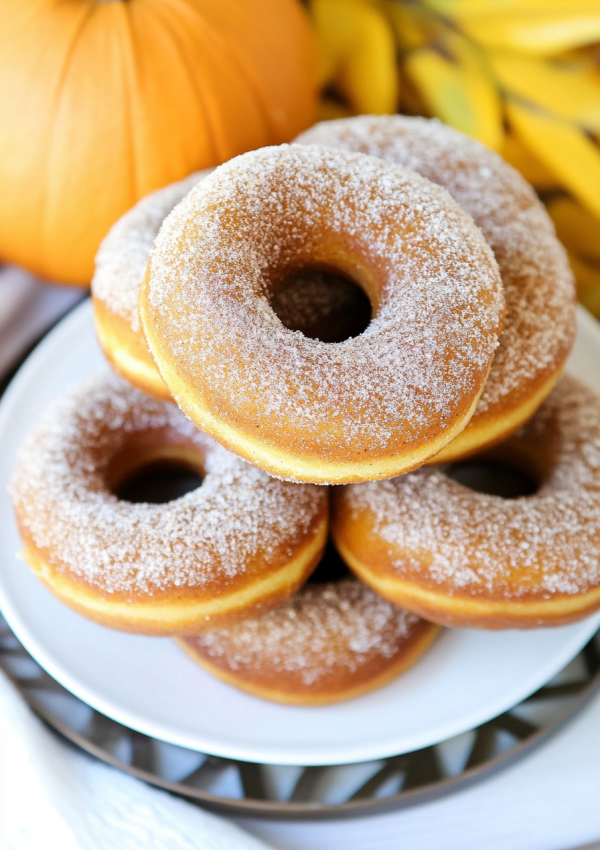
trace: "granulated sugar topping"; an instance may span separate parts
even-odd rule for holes
[[[259,670],[263,668],[276,673],[292,673],[298,675],[305,686],[317,683],[333,670],[345,669],[351,672],[378,656],[388,659],[396,655],[412,634],[420,618],[397,607],[380,597],[371,589],[354,579],[347,579],[336,583],[306,585],[285,604],[259,619],[246,620],[230,628],[203,634],[193,639],[193,643],[209,658],[224,660],[232,670]]]
[[[135,333],[140,330],[138,303],[139,289],[144,277],[151,248],[164,219],[198,182],[210,173],[212,169],[207,169],[152,193],[142,199],[115,223],[101,244],[96,257],[96,266],[92,286],[93,296],[102,301],[111,312],[127,321]]]
[[[333,440],[340,452],[372,451],[418,442],[426,435],[439,434],[467,410],[481,387],[494,352],[504,309],[502,286],[492,253],[478,230],[446,191],[412,172],[371,157],[313,147],[283,146],[242,155],[217,169],[183,201],[165,221],[151,255],[144,308],[147,336],[156,356],[171,365],[200,398],[210,401],[216,415],[231,423],[241,423],[261,441],[261,423],[268,422],[268,438],[296,448],[307,444],[324,459]],[[335,252],[348,265],[369,270],[381,282],[376,315],[362,335],[338,343],[326,344],[285,328],[269,304],[270,286],[282,271],[298,269]]]
[[[511,393],[528,392],[527,384],[553,372],[566,356],[573,342],[575,329],[574,310],[575,300],[573,279],[565,253],[555,236],[552,222],[532,189],[517,171],[490,149],[435,120],[403,116],[362,116],[320,123],[299,136],[296,142],[370,154],[414,170],[446,189],[482,230],[498,261],[505,291],[507,312],[499,347],[477,411],[481,413],[503,402]]]
[[[372,517],[374,533],[389,543],[389,557],[399,576],[412,574],[444,586],[444,592],[492,593],[512,597],[539,591],[545,599],[556,593],[577,594],[600,585],[600,397],[573,378],[565,376],[532,420],[507,442],[505,450],[532,459],[535,467],[547,470],[537,494],[510,500],[474,492],[447,477],[442,468],[423,469],[388,481],[350,486],[345,491],[344,508],[356,515],[366,511]]]
[[[56,568],[65,570],[106,591],[152,592],[165,589],[227,583],[240,573],[264,569],[272,555],[293,556],[293,549],[323,511],[327,492],[315,486],[286,484],[276,480],[223,449],[196,429],[174,405],[150,399],[113,374],[104,374],[67,393],[49,408],[23,443],[10,491],[22,528]],[[117,498],[108,488],[107,477],[118,454],[136,446],[136,439],[156,433],[159,445],[183,444],[197,450],[205,475],[201,487],[167,504],[129,503]]]

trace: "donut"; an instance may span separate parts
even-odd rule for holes
[[[511,464],[533,477],[540,487],[532,495],[509,499],[473,491],[449,477],[452,467],[424,467],[401,478],[340,488],[334,495],[332,526],[333,536],[342,557],[354,572],[383,596],[439,624],[494,629],[552,626],[574,622],[600,608],[600,397],[576,379],[565,374],[533,418],[502,445],[482,457]]]
[[[98,623],[120,630],[151,635],[194,634],[229,624],[242,617],[265,612],[294,593],[318,563],[327,538],[328,502],[326,490],[310,485],[301,486],[277,481],[231,454],[195,428],[174,405],[148,397],[113,373],[98,376],[65,394],[51,406],[23,442],[10,490],[23,546],[22,557],[42,582],[65,604]],[[137,503],[118,497],[124,487],[139,471],[159,462],[181,464],[205,477],[198,488],[165,504]]]
[[[151,248],[164,219],[198,182],[208,175],[212,169],[207,169],[152,193],[142,199],[115,223],[101,244],[96,257],[94,276],[92,282],[92,297],[96,335],[103,352],[114,369],[137,388],[159,399],[170,400],[171,396],[160,376],[146,342],[139,320],[138,299]]]
[[[326,484],[386,478],[415,467],[436,453],[463,429],[473,413],[489,371],[505,312],[502,285],[492,252],[471,220],[444,190],[414,173],[368,156],[311,147],[282,145],[245,154],[214,170],[171,214],[156,239],[140,294],[140,315],[148,343],[163,378],[180,408],[215,440],[262,469],[284,479]],[[372,304],[373,316],[364,333],[338,343],[324,343],[284,327],[269,301],[289,276],[304,270],[336,273],[360,285]]]
[[[96,334],[101,348],[114,369],[136,387],[160,400],[171,400],[171,395],[162,379],[147,345],[139,320],[138,299],[151,248],[164,219],[195,185],[213,170],[208,169],[150,194],[141,200],[113,226],[103,241],[97,254],[95,272],[92,282],[92,297]],[[274,295],[272,306],[285,327],[327,342],[340,341],[361,332],[370,320],[370,304],[364,293],[341,278],[317,272],[292,278]]]
[[[318,581],[322,565],[331,555],[329,546],[327,553],[309,581],[300,591],[281,606],[262,617],[248,619],[228,628],[192,637],[179,638],[178,643],[196,663],[223,681],[257,697],[277,702],[305,706],[318,706],[358,697],[386,684],[413,665],[432,643],[439,630],[437,626],[384,600],[363,583],[351,577],[336,581]]]
[[[438,462],[457,460],[503,440],[530,418],[558,380],[575,338],[575,292],[573,279],[564,250],[556,238],[551,220],[532,189],[517,171],[480,143],[434,120],[396,115],[392,116],[363,116],[320,123],[299,136],[296,142],[309,145],[315,144],[378,156],[390,162],[410,168],[446,189],[481,229],[499,264],[506,301],[506,319],[489,376],[475,413],[464,430],[431,461]]]

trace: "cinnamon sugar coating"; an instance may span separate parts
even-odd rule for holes
[[[243,155],[222,166],[194,189],[166,220],[156,240],[141,293],[140,310],[147,338],[163,377],[181,408],[213,437],[262,468],[285,478],[323,482],[385,477],[421,462],[464,426],[481,391],[497,344],[504,308],[496,262],[478,230],[444,190],[413,173],[375,158],[317,148],[285,145]],[[374,306],[374,319],[360,336],[330,345],[285,328],[270,306],[270,297],[289,273],[308,267],[342,272],[360,283]]]
[[[175,601],[204,606],[198,631],[219,615],[236,593],[248,593],[248,611],[257,610],[252,588],[263,579],[266,608],[285,599],[310,572],[325,542],[327,517],[327,493],[318,487],[286,484],[276,480],[228,452],[194,427],[174,405],[147,397],[113,374],[103,374],[66,393],[49,408],[27,437],[20,452],[10,491],[25,546],[24,557],[33,564],[42,563],[42,578],[68,581],[84,595],[107,601],[161,603]],[[204,477],[201,487],[166,504],[130,503],[113,495],[117,486],[137,469],[159,459],[173,459],[198,469]],[[269,576],[277,576],[278,587],[268,585]],[[292,574],[283,580],[286,568],[292,565]]]
[[[152,245],[165,217],[200,180],[210,173],[208,169],[150,194],[141,200],[115,223],[103,241],[97,254],[95,273],[92,282],[92,296],[94,311],[94,322],[98,341],[107,359],[116,371],[137,388],[160,400],[171,401],[171,396],[158,371],[146,342],[139,320],[139,289],[143,279]]]
[[[151,193],[141,200],[115,223],[103,241],[97,254],[92,289],[95,323],[98,340],[107,358],[115,370],[139,389],[161,400],[170,400],[171,396],[156,367],[140,325],[138,304],[139,294],[153,243],[164,219],[195,185],[211,173],[211,168]],[[273,307],[285,326],[305,333],[309,336],[330,341],[354,336],[365,320],[364,305],[347,282],[316,273],[287,283],[273,298]]]
[[[349,486],[335,492],[333,534],[344,559],[371,583],[399,602],[439,622],[487,627],[553,625],[578,619],[600,606],[600,396],[572,377],[564,376],[531,421],[492,454],[530,472],[541,484],[535,495],[509,499],[475,492],[446,476],[443,467],[423,469],[389,481]]]
[[[125,320],[133,332],[142,334],[138,310],[139,290],[143,280],[152,246],[164,219],[198,182],[205,178],[214,169],[206,169],[156,191],[143,198],[114,224],[102,242],[96,256],[92,290],[93,298],[102,301],[109,312]]]
[[[470,426],[517,407],[546,384],[549,392],[552,377],[563,365],[573,344],[575,332],[575,296],[573,279],[564,250],[556,238],[551,220],[532,189],[517,171],[480,143],[435,120],[403,116],[362,116],[319,123],[296,138],[297,143],[311,145],[315,144],[382,157],[387,161],[410,168],[445,188],[481,229],[499,264],[506,300],[506,318],[490,374]]]
[[[387,602],[361,582],[351,578],[337,582],[307,584],[290,600],[263,617],[246,620],[229,628],[185,639],[185,647],[189,654],[232,684],[259,695],[282,701],[306,703],[330,702],[363,693],[386,681],[417,657],[416,644],[430,643],[436,630],[422,619]]]

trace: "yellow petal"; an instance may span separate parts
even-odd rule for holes
[[[600,74],[600,70],[597,59],[597,44],[582,46],[563,52],[552,57],[552,62],[562,68],[584,76],[591,76],[597,79]]]
[[[507,132],[504,137],[503,144],[499,152],[506,161],[520,172],[524,178],[538,190],[554,189],[559,187],[559,182],[555,174],[547,168],[513,132]]]
[[[414,84],[412,80],[407,74],[402,62],[399,67],[401,79],[400,86],[400,92],[401,94],[399,111],[406,114],[429,117],[433,117],[433,113],[421,96],[420,92]]]
[[[411,50],[426,46],[445,37],[449,30],[448,26],[436,15],[421,7],[393,0],[383,0],[382,8],[391,24],[399,47],[402,51]]]
[[[328,84],[336,73],[343,58],[351,52],[356,41],[359,24],[355,10],[357,4],[356,0],[312,0],[310,7],[311,16],[316,30],[317,44],[320,63],[320,80],[322,85]]]
[[[350,117],[354,114],[347,106],[332,98],[322,97],[319,102],[318,107],[318,121],[334,120],[343,118]]]
[[[345,57],[333,83],[347,99],[354,110],[358,113],[381,114],[392,113],[397,110],[399,95],[399,80],[396,59],[396,51],[394,38],[390,25],[384,15],[372,7],[362,3],[356,14],[357,36],[353,48]]]
[[[509,14],[502,10],[493,13],[477,14],[458,14],[456,21],[463,32],[485,47],[512,50],[538,55],[552,55],[580,45],[589,44],[600,39],[600,7],[590,8],[587,4],[574,3],[564,10],[543,9],[529,12],[526,9]]]
[[[584,11],[598,12],[598,0],[424,0],[424,5],[440,13],[450,16],[477,15],[494,15],[501,14],[507,16],[517,13],[524,14],[533,14],[541,12],[549,12],[555,15],[559,14],[564,15],[569,13],[578,14]]]
[[[554,223],[558,237],[567,248],[582,255],[582,259],[586,259],[591,262],[600,262],[600,218],[592,215],[568,196],[561,196],[551,199],[547,204],[547,209]]]
[[[540,105],[547,111],[571,120],[592,131],[600,131],[600,76],[596,79],[589,75],[584,76],[553,64],[547,60],[512,54],[491,52],[488,58],[491,66],[502,88]]]
[[[576,127],[539,111],[534,111],[509,98],[506,104],[507,116],[512,127],[539,159],[554,173],[562,184],[594,215],[600,216],[600,150],[583,132]]]
[[[395,112],[398,104],[398,76],[394,37],[388,20],[378,8],[366,0],[313,0],[311,7],[322,57],[322,80],[324,85],[329,85],[345,99],[353,112],[379,114]]]
[[[573,273],[576,279],[577,287],[577,295],[579,300],[591,313],[600,318],[600,267],[596,267],[589,264],[572,252],[569,252],[569,259]]]
[[[405,71],[416,87],[432,113],[450,125],[496,149],[500,147],[503,136],[500,101],[496,90],[486,70],[464,55],[457,56],[455,62],[431,48],[424,48],[408,54],[404,62]]]

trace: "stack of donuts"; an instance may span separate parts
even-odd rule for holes
[[[114,371],[97,376],[55,402],[24,441],[13,480],[12,496],[27,564],[59,599],[88,618],[109,627],[143,634],[174,637],[196,662],[225,681],[259,697],[312,706],[357,696],[384,684],[416,662],[444,625],[494,629],[551,626],[572,622],[600,608],[600,396],[563,371],[575,334],[574,287],[565,254],[533,189],[500,156],[434,120],[365,116],[318,124],[290,145],[260,149],[144,198],[111,229],[98,254],[92,299],[98,340]],[[530,494],[509,499],[468,488],[456,478],[462,462],[472,459],[514,465],[536,482]],[[174,464],[196,473],[201,485],[166,503],[130,499],[128,485],[141,470]]]

